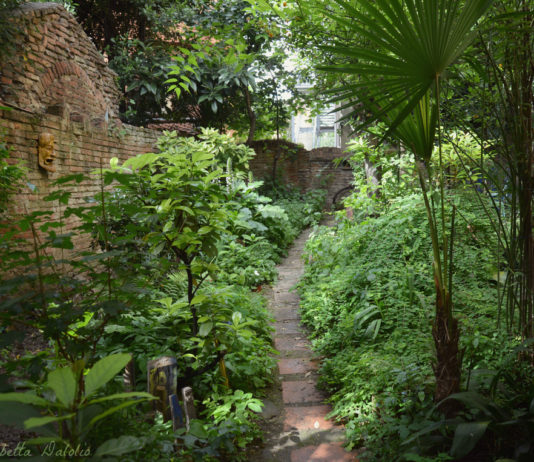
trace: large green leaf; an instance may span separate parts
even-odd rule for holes
[[[101,359],[94,365],[88,373],[85,379],[85,396],[87,397],[94,393],[98,389],[105,385],[109,381],[117,375],[126,365],[131,359],[131,354],[119,353]]]
[[[463,457],[470,453],[477,443],[484,434],[490,422],[488,421],[482,422],[461,423],[457,427],[455,433],[450,453],[455,459]]]
[[[482,412],[485,416],[490,417],[494,420],[499,421],[505,420],[509,417],[505,411],[500,408],[492,401],[478,393],[470,391],[466,391],[453,394],[448,397],[438,404],[438,405],[445,401],[453,399],[462,402],[468,409],[476,409]]]
[[[58,401],[67,407],[69,407],[73,404],[76,394],[76,380],[72,370],[69,366],[64,368],[60,368],[53,371],[48,374],[48,385],[54,392]]]
[[[106,441],[98,447],[95,453],[95,457],[108,456],[118,456],[130,452],[134,451],[139,450],[144,446],[145,440],[134,436],[124,435],[120,437],[115,439],[110,439]]]
[[[199,333],[197,334],[201,337],[204,337],[208,335],[211,331],[213,327],[213,323],[211,322],[205,322],[200,325]]]
[[[112,407],[97,415],[91,419],[86,429],[90,428],[98,422],[108,416],[120,410],[133,405],[138,404],[148,399],[153,399],[153,397],[149,398],[127,401],[120,404]]]
[[[63,416],[56,417],[58,416],[34,417],[27,419],[24,423],[24,427],[27,429],[31,429],[49,424],[54,423],[72,418],[76,413],[71,413]]]
[[[88,402],[88,404],[94,404],[107,401],[113,400],[124,399],[137,398],[141,398],[150,400],[157,398],[149,393],[145,392],[125,392],[123,393],[118,393],[95,399]]]
[[[21,393],[12,392],[8,393],[4,393],[0,394],[0,402],[15,402],[34,405],[42,407],[46,407],[50,404],[47,400],[30,393]]]
[[[350,43],[336,43],[324,47],[325,51],[335,56],[340,63],[321,67],[321,70],[356,76],[355,81],[338,89],[339,98],[352,102],[361,102],[374,116],[368,121],[379,120],[386,122],[392,132],[407,118],[443,75],[446,68],[452,64],[471,42],[474,36],[474,25],[490,6],[493,0],[473,0],[463,3],[453,0],[357,0],[351,3],[344,0],[333,0],[341,6],[341,11],[337,13],[326,11],[326,15],[349,31],[348,36],[358,38]]]

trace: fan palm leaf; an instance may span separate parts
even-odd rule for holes
[[[362,102],[373,115],[366,123],[378,120],[386,122],[391,134],[416,107],[421,99],[436,85],[448,66],[454,62],[471,42],[474,36],[473,27],[491,4],[492,0],[469,0],[465,2],[454,0],[357,0],[350,3],[345,0],[334,0],[341,8],[341,12],[324,12],[327,16],[349,31],[351,36],[358,37],[358,42],[349,44],[337,42],[322,48],[336,59],[341,59],[342,63],[318,67],[324,71],[356,76],[356,82],[333,89],[332,93],[345,100]],[[390,117],[395,111],[395,118]]]

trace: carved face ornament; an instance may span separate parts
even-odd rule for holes
[[[38,146],[39,166],[46,170],[50,172],[54,172],[57,170],[53,164],[56,158],[56,154],[54,150],[54,137],[52,134],[44,132],[39,135]]]

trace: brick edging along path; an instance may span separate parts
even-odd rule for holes
[[[344,438],[344,428],[325,418],[332,408],[323,403],[327,396],[316,387],[318,363],[314,356],[304,328],[300,325],[299,308],[299,295],[292,289],[303,275],[304,267],[301,256],[305,244],[310,234],[310,230],[305,230],[295,241],[289,250],[288,256],[277,266],[279,277],[269,296],[270,309],[275,319],[273,336],[275,348],[280,352],[277,375],[274,386],[269,391],[262,417],[261,425],[264,432],[264,444],[248,456],[250,462],[335,462],[356,461],[356,454],[346,452],[342,446]]]

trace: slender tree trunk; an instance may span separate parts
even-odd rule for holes
[[[371,186],[371,190],[369,190],[368,195],[370,197],[374,196],[379,197],[380,195],[379,185],[381,180],[381,174],[380,170],[366,155],[364,159],[364,168],[367,181],[367,184]]]
[[[434,372],[436,380],[435,401],[439,402],[454,393],[456,393],[460,390],[461,370],[461,359],[458,346],[459,340],[459,331],[458,320],[451,315],[452,311],[452,304],[448,291],[443,291],[435,277],[436,293],[436,313],[432,332],[435,344],[436,352],[436,363],[434,367]],[[449,414],[453,409],[445,407],[444,411]]]
[[[442,262],[443,251],[437,230],[438,225],[429,196],[427,182],[431,177],[423,163],[418,161],[416,165],[426,210],[432,244],[434,261],[433,266],[436,296],[435,309],[435,316],[432,331],[436,352],[436,361],[433,367],[436,381],[436,385],[434,398],[437,403],[452,394],[460,391],[461,375],[461,356],[459,352],[459,329],[458,320],[454,318],[451,294],[444,273]],[[454,403],[444,405],[442,409],[446,415],[451,416],[456,412],[458,406]]]
[[[246,105],[250,125],[247,139],[246,144],[249,145],[253,142],[255,133],[256,125],[256,115],[252,107],[252,100],[250,92],[247,86],[245,85],[243,90],[245,95]]]

